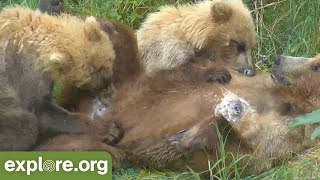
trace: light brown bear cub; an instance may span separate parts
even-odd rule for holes
[[[19,53],[23,52],[35,54],[37,59],[30,68],[41,74],[47,73],[55,80],[69,84],[73,84],[79,87],[90,89],[95,89],[103,87],[109,82],[112,75],[112,67],[115,57],[112,45],[107,35],[101,32],[100,26],[93,17],[88,18],[84,21],[78,18],[66,15],[58,17],[53,17],[36,12],[26,8],[19,7],[17,8],[8,8],[2,11],[0,15],[1,19],[1,31],[0,42],[7,42],[11,45],[19,48]]]
[[[58,81],[89,91],[96,92],[110,84],[111,80],[113,63],[115,58],[113,47],[107,34],[103,33],[99,25],[93,17],[90,17],[85,20],[66,15],[54,17],[30,10],[32,9],[18,7],[6,8],[0,12],[0,60],[1,58],[0,68],[1,72],[0,77],[2,83],[0,91],[0,130],[0,150],[27,150],[33,146],[38,139],[38,129],[41,135],[53,135],[59,133],[81,133],[91,131],[96,132],[97,127],[90,121],[88,117],[78,114],[73,114],[52,103],[52,89],[53,81]],[[23,113],[12,113],[16,111],[29,113],[30,121],[23,118]],[[20,147],[16,144],[23,144]]]
[[[255,44],[255,34],[253,21],[250,12],[241,0],[230,0],[224,1],[220,0],[210,1],[206,0],[193,5],[183,5],[178,7],[166,6],[161,8],[160,11],[149,15],[137,33],[138,46],[145,66],[146,71],[149,75],[153,72],[165,69],[173,69],[180,66],[188,64],[193,61],[196,54],[203,52],[209,53],[213,53],[214,59],[223,59],[228,63],[232,64],[237,71],[249,76],[255,75],[251,55],[251,51]],[[214,71],[210,80],[219,80],[219,78],[214,76]]]
[[[96,94],[103,103],[104,105],[108,106],[109,102],[109,99],[113,93],[113,90],[119,89],[125,82],[130,81],[134,79],[141,73],[143,73],[143,66],[140,59],[139,55],[137,42],[135,32],[128,26],[117,21],[109,19],[96,18],[98,23],[101,27],[102,31],[109,37],[112,44],[115,55],[115,60],[112,68],[113,72],[111,80],[112,80],[112,88],[107,86],[105,91],[101,94]],[[62,92],[57,100],[58,104],[67,109],[73,111],[80,110],[79,104],[81,100],[86,98],[92,96],[91,92],[85,91],[76,87],[64,84],[64,88]],[[62,13],[70,13],[68,9],[64,8],[63,0],[41,0],[38,8],[41,12],[46,13],[53,15],[58,15]],[[86,17],[75,14],[72,14],[82,19],[86,19]]]

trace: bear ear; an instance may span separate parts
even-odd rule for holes
[[[70,55],[66,53],[56,52],[52,54],[51,54],[49,58],[49,62],[48,67],[49,68],[51,72],[60,73],[64,73],[70,71],[73,65],[73,61]]]
[[[232,10],[230,6],[225,2],[216,2],[218,3],[214,3],[211,8],[211,15],[214,21],[214,22],[219,23],[224,23],[228,21],[231,18],[232,14]]]
[[[84,33],[86,38],[91,41],[96,42],[100,41],[102,39],[102,35],[100,31],[101,30],[100,26],[94,17],[91,16],[91,17],[86,18],[85,22]]]

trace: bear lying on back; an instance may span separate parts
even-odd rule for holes
[[[210,1],[207,0],[193,5],[185,5],[177,7],[166,6],[161,8],[160,11],[149,15],[140,28],[137,33],[137,37],[139,49],[147,74],[164,69],[172,69],[189,63],[194,60],[197,53],[202,54],[205,52],[211,54],[213,51],[214,59],[223,59],[233,65],[236,70],[249,76],[253,76],[255,73],[253,67],[251,55],[251,51],[255,44],[255,34],[253,21],[249,11],[241,0],[230,0],[224,1],[220,0]]]
[[[52,89],[53,81],[59,81],[65,84],[74,86],[81,89],[96,92],[110,84],[112,73],[112,69],[115,56],[112,44],[106,34],[102,32],[100,26],[93,17],[87,18],[85,21],[78,18],[65,15],[57,17],[42,14],[27,8],[16,7],[14,8],[5,8],[0,14],[0,36],[1,74],[0,78],[3,82],[0,94],[0,112],[10,112],[19,111],[26,112],[26,117],[30,117],[30,121],[24,120],[23,113],[19,114],[11,113],[0,113],[0,129],[5,129],[5,131],[0,131],[0,137],[5,137],[0,139],[0,150],[26,150],[33,146],[38,136],[38,128],[40,131],[41,135],[45,135],[61,133],[81,133],[97,129],[89,120],[89,118],[80,114],[72,114],[52,103]],[[15,149],[15,144],[26,144]],[[12,98],[12,102],[7,100]]]
[[[234,162],[234,155],[242,155],[248,153],[253,153],[257,156],[244,158],[236,165],[242,171],[243,166],[247,168],[247,173],[257,173],[270,168],[300,152],[307,147],[312,147],[318,143],[310,142],[310,134],[316,125],[300,126],[289,130],[288,125],[294,117],[320,108],[320,80],[319,76],[320,56],[312,58],[297,58],[281,56],[272,69],[272,76],[274,81],[281,84],[275,84],[267,73],[259,73],[253,80],[231,71],[234,78],[229,84],[223,85],[204,83],[177,82],[169,75],[159,73],[151,77],[142,77],[139,81],[129,84],[118,91],[111,107],[110,112],[103,123],[110,120],[118,122],[124,130],[124,135],[120,142],[113,146],[102,145],[85,136],[61,136],[50,141],[38,149],[45,150],[104,150],[110,152],[113,156],[114,167],[124,167],[141,166],[155,168],[189,168],[202,172],[208,170],[208,159],[218,164],[221,159],[219,149],[220,142],[217,127],[224,140],[228,140],[223,149],[227,152],[226,162]],[[228,108],[223,110],[222,106]],[[226,104],[226,100],[231,104]],[[213,116],[213,107],[215,111]]]

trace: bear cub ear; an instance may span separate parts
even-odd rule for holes
[[[230,6],[225,2],[216,2],[218,3],[214,3],[211,8],[211,15],[214,21],[214,22],[219,23],[223,23],[228,22],[232,15],[232,10]]]
[[[91,17],[86,18],[85,23],[84,32],[85,36],[89,41],[98,42],[102,39],[101,29],[100,26],[96,20],[95,17],[91,16]]]

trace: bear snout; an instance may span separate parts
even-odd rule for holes
[[[256,71],[252,68],[246,68],[245,70],[244,68],[244,73],[246,76],[250,76],[251,77],[256,75]]]
[[[274,58],[274,64],[276,65],[280,65],[281,57],[280,55],[275,55]]]

